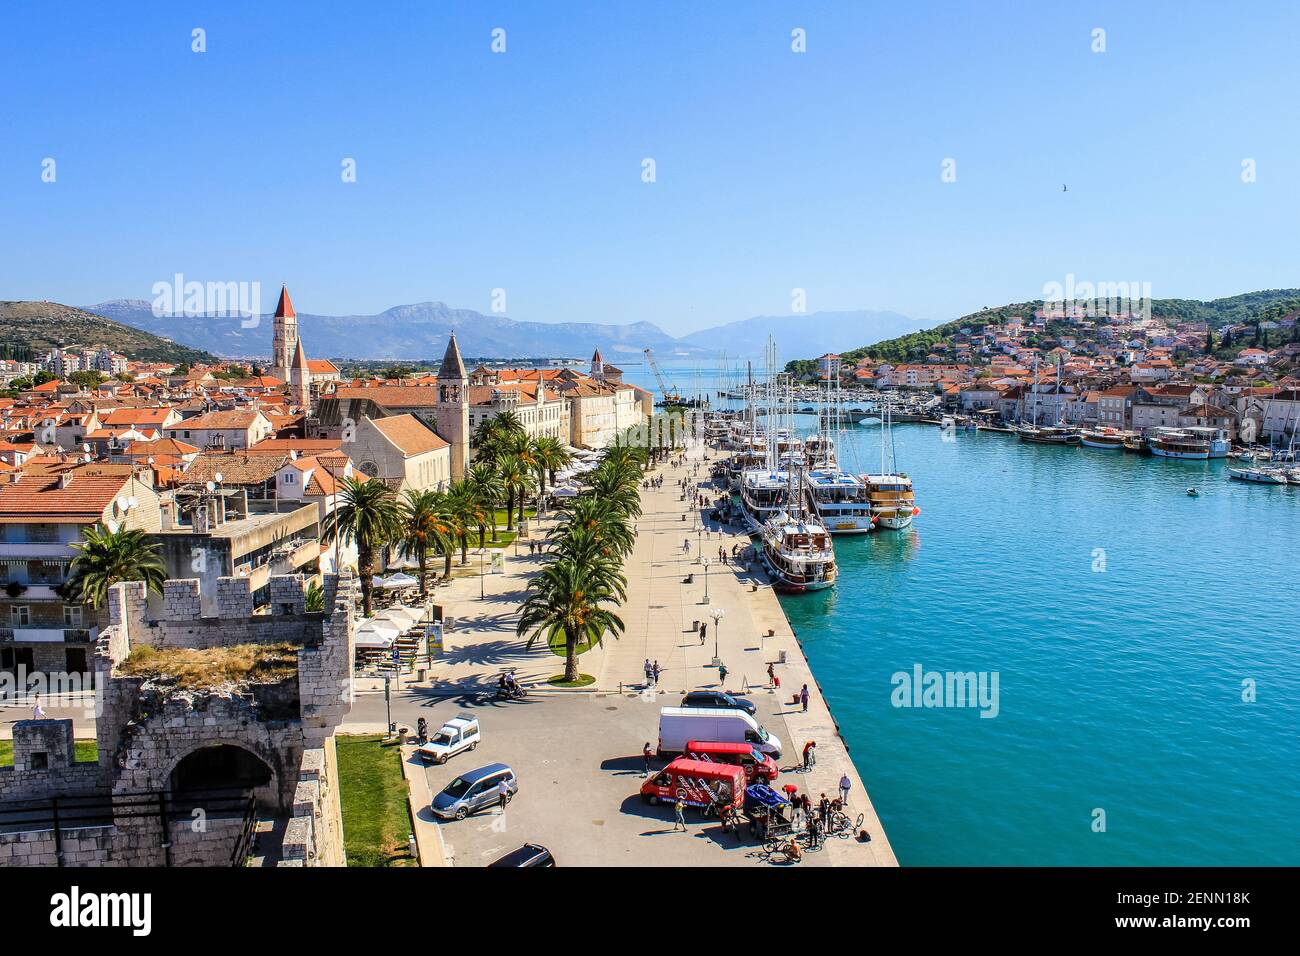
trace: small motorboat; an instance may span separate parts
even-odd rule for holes
[[[1195,487],[1190,487],[1186,490],[1186,494],[1191,497],[1198,497],[1200,493]]]

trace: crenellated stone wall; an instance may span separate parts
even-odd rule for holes
[[[326,578],[327,614],[305,612],[305,584],[301,574],[271,577],[271,614],[252,615],[252,594],[248,578],[221,578],[217,586],[218,617],[203,618],[198,580],[166,581],[159,616],[150,621],[145,587],[141,581],[115,585],[108,594],[108,623],[96,645],[98,763],[75,764],[71,721],[20,721],[15,727],[15,767],[0,771],[0,799],[43,799],[55,796],[100,795],[116,809],[144,795],[169,793],[177,766],[195,752],[221,744],[254,755],[270,772],[270,780],[253,794],[263,814],[289,817],[278,856],[289,866],[344,865],[332,734],[352,706],[356,580],[347,571],[342,578]],[[241,813],[225,812],[198,828],[174,824],[153,813],[128,816],[115,812],[112,826],[84,828],[73,842],[65,837],[65,865],[227,865],[244,821]],[[165,683],[115,673],[134,647],[208,649],[247,643],[286,643],[298,646],[297,674],[282,682],[179,692]],[[53,843],[34,831],[0,835],[0,865],[52,864]]]

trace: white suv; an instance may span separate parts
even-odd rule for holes
[[[444,763],[452,756],[463,751],[475,749],[480,739],[480,728],[477,718],[470,716],[458,716],[446,722],[428,742],[417,749],[416,753],[424,760],[440,764]]]

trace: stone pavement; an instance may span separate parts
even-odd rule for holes
[[[688,689],[720,687],[719,671],[712,663],[716,651],[729,672],[725,689],[770,697],[768,728],[784,741],[783,769],[793,767],[806,740],[817,741],[818,762],[812,772],[786,776],[816,800],[822,792],[834,796],[842,772],[851,778],[850,817],[862,813],[870,842],[831,841],[827,851],[835,865],[898,865],[895,856],[795,636],[764,574],[717,562],[718,548],[749,544],[747,534],[700,522],[700,510],[682,497],[676,481],[691,474],[709,497],[722,493],[704,486],[714,454],[696,447],[683,465],[658,467],[651,476],[664,476],[664,488],[642,491],[643,514],[638,523],[636,545],[627,562],[628,598],[620,611],[627,631],[580,658],[580,670],[598,677],[594,690],[644,699],[644,660],[660,662],[659,705]],[[403,680],[403,688],[422,697],[459,695],[493,686],[503,667],[514,667],[521,680],[534,686],[562,670],[562,659],[540,646],[527,651],[513,630],[527,580],[541,565],[522,548],[506,550],[505,573],[461,577],[438,589],[435,599],[459,623],[445,640],[446,652],[432,663],[431,680],[421,685]],[[790,701],[805,682],[811,691],[808,712]],[[768,683],[767,668],[770,662],[782,684],[779,698]],[[706,622],[709,630],[702,644],[694,622]],[[719,627],[708,612],[715,607],[724,611]],[[657,728],[651,723],[644,731],[652,741]],[[699,551],[712,560],[706,574]],[[627,743],[620,740],[610,746],[621,753]],[[476,568],[477,553],[470,553],[470,569]]]

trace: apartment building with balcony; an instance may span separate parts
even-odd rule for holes
[[[219,614],[217,579],[224,577],[248,577],[255,611],[271,610],[270,578],[275,575],[301,573],[309,580],[318,577],[320,553],[320,511],[316,502],[249,497],[248,489],[212,483],[214,487],[187,485],[163,496],[161,528],[149,536],[158,546],[168,579],[199,579],[202,616]],[[161,609],[161,596],[150,595],[150,606],[156,611]]]
[[[0,670],[12,673],[84,673],[91,663],[92,650],[101,622],[95,609],[75,599],[69,588],[70,566],[84,529],[100,524],[154,531],[160,526],[159,498],[152,488],[134,476],[129,468],[108,469],[92,465],[73,465],[50,473],[12,475],[0,487]]]

